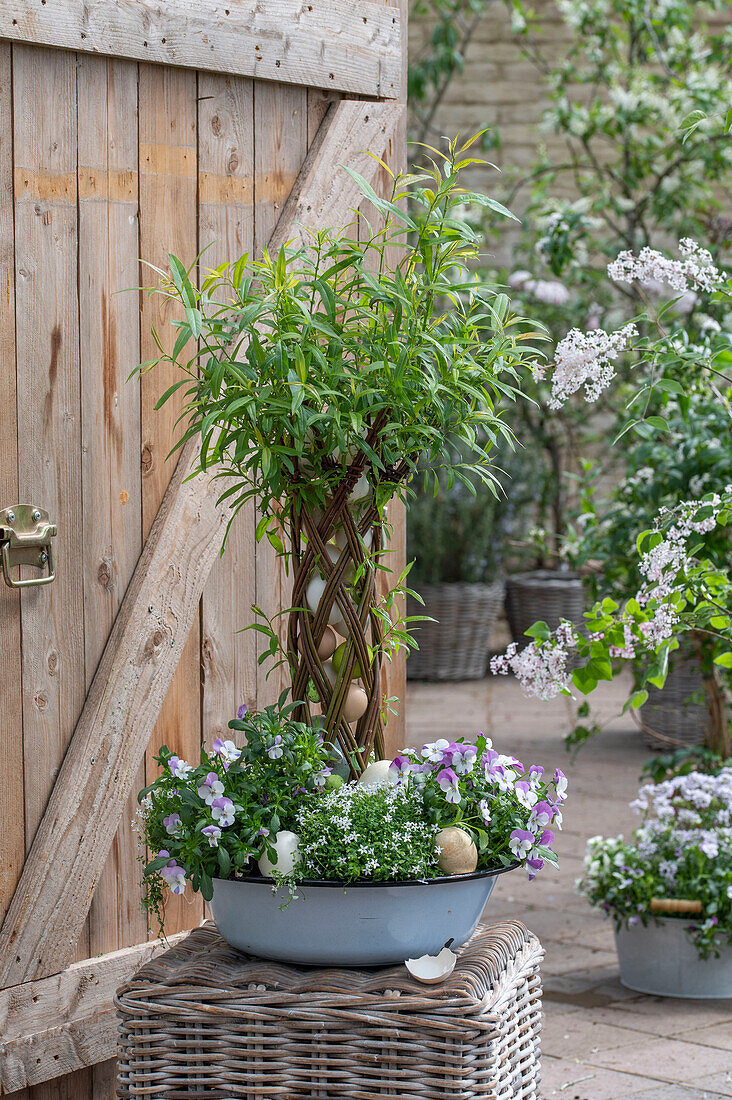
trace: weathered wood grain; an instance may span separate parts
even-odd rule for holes
[[[299,176],[308,148],[307,90],[260,82],[254,84],[255,165],[255,247],[258,255],[267,244],[273,247],[272,236],[286,202]],[[285,640],[287,616],[274,618],[279,611],[290,606],[289,593],[283,562],[266,538],[256,544],[256,586],[257,604],[273,622],[283,644]],[[284,664],[276,668],[268,660],[257,667],[257,706],[261,707],[275,703],[289,681]],[[257,651],[260,655],[268,648],[265,637],[257,633]]]
[[[163,951],[164,946],[158,942],[145,942],[94,958],[75,963],[58,975],[0,991],[0,1096],[64,1075],[114,1057],[117,1047],[117,1027],[113,999],[116,989],[133,975],[137,969]],[[96,1086],[86,1095],[96,1100],[100,1093]],[[187,934],[182,933],[169,940],[173,945]],[[114,1083],[107,1069],[106,1076]]]
[[[83,537],[86,686],[88,690],[141,550],[140,395],[138,378],[126,381],[140,360],[138,296],[128,290],[138,282],[137,64],[81,54],[78,65],[79,312],[81,361]],[[141,907],[140,871],[135,835],[130,824],[136,810],[134,794],[129,797],[93,898],[89,916],[89,948],[92,956],[141,942],[147,937],[147,921]],[[114,1100],[114,1078],[105,1062],[92,1069],[92,1094],[96,1100]],[[145,786],[143,765],[138,768],[134,787]],[[62,1048],[58,1059],[68,1063]],[[115,186],[121,179],[129,185]]]
[[[205,581],[218,553],[223,533],[224,512],[215,502],[222,485],[212,486],[204,477],[183,483],[196,454],[193,440],[179,461],[121,607],[13,899],[0,934],[0,988],[52,974],[68,964],[137,771],[191,626],[198,616],[198,604]]]
[[[139,86],[140,257],[142,286],[156,285],[157,276],[145,263],[167,268],[169,252],[190,264],[198,252],[197,219],[197,74],[183,70],[146,65],[140,67]],[[154,407],[162,394],[178,377],[177,367],[163,364],[141,378],[142,482],[142,535],[147,538],[174,467],[174,459],[168,460],[168,454],[179,432],[175,422],[183,409],[183,390],[158,410]],[[151,738],[146,757],[146,782],[151,782],[160,772],[154,756],[165,743],[185,759],[198,757],[201,743],[200,681],[200,622],[197,616],[184,643],[183,653]],[[164,346],[172,349],[176,333],[170,324],[172,317],[161,296],[142,294],[140,354],[143,362],[159,354],[150,330],[156,328]],[[166,930],[169,934],[195,925],[203,916],[202,902],[172,895],[166,908]]]
[[[279,219],[270,242],[270,250],[275,251],[290,240],[295,246],[308,240],[305,228],[315,226],[321,227],[344,224],[351,209],[356,209],[360,201],[360,194],[350,177],[341,167],[346,164],[373,182],[381,168],[367,153],[386,146],[388,138],[401,123],[404,109],[400,104],[374,104],[344,99],[330,108],[326,125],[321,127],[311,145],[301,171],[279,213]]]
[[[219,551],[223,516],[215,501],[217,491],[203,478],[184,482],[195,449],[192,442],[179,462],[124,599],[46,811],[0,934],[0,984],[15,984],[52,974],[67,965],[136,772],[192,622],[197,618],[198,599]],[[341,222],[359,199],[354,184],[333,189],[331,172],[324,179],[317,156],[307,160],[298,192],[304,219],[322,210],[324,190],[333,196],[327,221]],[[357,128],[344,138],[339,105],[328,119],[316,145],[321,153],[331,144],[331,160],[358,161],[361,131]],[[289,239],[296,230],[291,224],[279,224],[270,241]],[[364,174],[373,181],[376,164],[365,157]],[[360,107],[370,113],[371,104]]]
[[[0,509],[18,501],[17,410],[15,348],[15,265],[12,146],[12,85],[11,46],[0,42],[0,485]],[[0,724],[0,775],[13,778],[5,787],[3,802],[3,827],[0,831],[0,914],[4,914],[14,891],[25,859],[21,644],[20,593],[8,587],[0,580],[0,684],[2,688],[2,720]]]
[[[79,289],[81,366],[86,686],[88,691],[141,550],[140,399],[139,378],[127,379],[140,360],[138,299],[127,289],[135,286],[138,278],[137,135],[137,65],[127,62],[81,55],[78,70],[79,118],[78,178],[88,182],[79,192]],[[146,938],[147,922],[141,909],[136,842],[130,823],[136,807],[131,799],[116,835],[90,910],[90,953],[109,952]],[[129,194],[112,197],[106,180],[119,173],[136,181]],[[144,771],[140,770],[136,780],[144,787]]]
[[[169,0],[163,5],[151,0],[111,4],[97,0],[0,0],[0,35],[16,41],[243,76],[386,98],[397,98],[401,88],[401,40],[399,11],[365,0],[278,0],[274,5],[253,0]]]
[[[82,528],[79,338],[77,284],[78,227],[75,179],[77,140],[75,57],[61,52],[18,46],[13,49],[16,266],[16,332],[18,400],[18,495],[24,501],[47,508],[59,530],[54,544],[58,579],[50,586],[25,589],[21,595],[23,639],[23,720],[26,847],[31,846],[85,698],[85,682]],[[72,184],[65,190],[50,187],[36,197],[29,189],[16,187],[22,177],[51,181],[71,176]],[[67,1079],[68,1100],[82,1100],[91,1090],[90,1072],[85,1070]],[[69,958],[89,956],[88,928],[82,922],[74,926],[74,942],[69,944]],[[46,1100],[42,1086],[29,1092],[29,1100]]]
[[[201,274],[227,260],[232,261],[254,248],[254,212],[253,208],[254,140],[253,83],[245,78],[200,74],[198,123],[199,145],[199,238],[202,251]],[[227,725],[241,703],[255,708],[257,685],[256,638],[252,631],[240,632],[251,620],[251,606],[256,602],[255,551],[255,502],[247,501],[231,527],[224,556],[211,572],[203,597],[201,646],[203,679],[202,696],[203,734],[209,743],[217,736],[230,736]]]

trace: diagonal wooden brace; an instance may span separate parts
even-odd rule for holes
[[[185,481],[197,454],[195,441],[190,441],[181,456],[115,622],[0,933],[0,988],[55,974],[69,964],[140,763],[198,608],[204,585],[220,549],[226,510],[215,502],[226,483],[201,476]],[[342,223],[361,198],[352,178],[336,167],[345,162],[375,184],[380,167],[364,150],[383,151],[398,128],[403,108],[399,105],[343,101],[328,111],[269,243],[272,251],[290,239],[303,240],[302,227]]]

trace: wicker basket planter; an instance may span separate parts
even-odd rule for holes
[[[631,927],[623,927],[615,932],[622,984],[628,988],[641,993],[691,999],[732,998],[732,946],[724,947],[719,958],[702,959],[685,932],[690,920],[686,918],[661,917],[645,926],[641,923]]]
[[[506,587],[505,609],[513,640],[521,646],[529,643],[524,632],[538,621],[545,621],[551,630],[555,629],[563,618],[580,627],[584,627],[585,598],[581,579],[577,575],[567,572],[539,570],[513,575],[507,578]]]
[[[644,740],[647,746],[655,750],[669,751],[676,747],[702,745],[704,741],[710,718],[704,698],[704,684],[698,660],[693,652],[681,650],[670,656],[668,674],[662,690],[647,684],[649,699],[640,709]]]
[[[413,632],[420,648],[411,652],[407,666],[408,677],[415,680],[450,681],[481,679],[486,673],[491,634],[503,600],[504,588],[502,581],[491,584],[450,583],[421,586],[420,591],[425,607],[413,600],[409,600],[408,615],[428,615],[437,621],[416,623]]]
[[[241,955],[222,941],[211,924],[194,930],[185,940],[146,965],[119,990],[115,1000],[120,1020],[117,1097],[156,1100],[308,1099],[315,1097],[387,1098],[415,1100],[539,1100],[540,1090],[541,985],[539,967],[543,952],[537,938],[515,921],[480,930],[461,951],[451,978],[438,985],[419,985],[401,965],[390,969],[336,970],[293,968]]]
[[[498,875],[509,869],[443,877],[423,882],[367,883],[306,882],[297,885],[297,897],[290,900],[286,887],[275,891],[271,880],[257,876],[238,880],[215,880],[211,910],[221,935],[235,948],[258,957],[306,965],[369,966],[403,962],[405,958],[437,953],[451,939],[454,945],[462,945],[471,937],[494,887]]]

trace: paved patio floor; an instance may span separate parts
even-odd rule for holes
[[[649,753],[629,718],[617,719],[571,763],[561,740],[569,721],[565,699],[546,704],[524,698],[515,682],[504,678],[473,683],[438,685],[409,683],[407,715],[410,743],[442,736],[472,735],[479,729],[492,736],[496,749],[514,753],[527,763],[538,762],[548,770],[559,765],[569,778],[569,798],[558,845],[561,867],[558,873],[548,868],[530,885],[519,872],[499,880],[485,918],[518,918],[539,935],[546,952],[544,967],[543,1099],[582,1100],[712,1100],[732,1096],[732,1001],[694,1002],[644,996],[630,992],[620,985],[611,924],[595,913],[574,891],[587,837],[599,833],[630,832],[638,819],[627,807],[637,788],[640,770]],[[617,714],[625,697],[618,687],[608,687],[596,706],[603,720]]]

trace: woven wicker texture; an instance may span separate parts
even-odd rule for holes
[[[663,689],[648,685],[649,698],[640,711],[644,742],[652,749],[668,752],[677,747],[700,745],[705,742],[705,733],[711,719],[705,702],[704,685],[698,658],[689,652],[671,655],[669,663],[669,670]]]
[[[524,632],[538,621],[544,621],[553,631],[559,624],[562,618],[584,627],[585,598],[581,579],[573,575],[550,571],[535,571],[511,576],[507,579],[505,609],[513,640],[522,645],[529,644]]]
[[[410,598],[408,604],[408,615],[428,615],[437,621],[415,623],[412,631],[420,648],[410,653],[407,665],[408,679],[433,681],[481,679],[486,673],[491,634],[503,600],[504,585],[499,582],[492,585],[460,583],[425,585],[419,589],[425,606]]]
[[[412,981],[404,967],[370,970],[297,968],[246,957],[229,948],[210,923],[196,930],[186,940],[148,964],[118,991],[116,1002],[121,1022],[118,1097],[190,1098],[349,1097],[364,1100],[384,1096],[432,1100],[539,1100],[540,961],[543,953],[538,940],[519,923],[511,922],[480,930],[460,952],[456,970],[447,982],[430,987]]]

